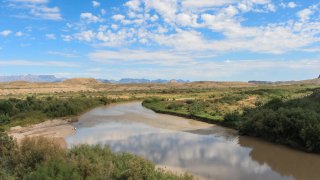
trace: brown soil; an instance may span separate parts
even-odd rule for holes
[[[53,120],[49,120],[39,124],[33,125],[26,127],[21,127],[19,126],[11,128],[11,129],[8,133],[8,135],[13,137],[17,140],[18,144],[25,138],[42,137],[49,138],[47,139],[52,139],[60,145],[61,147],[66,148],[67,146],[66,141],[65,143],[65,138],[75,133],[75,128],[71,125],[71,121],[59,119],[55,119]]]

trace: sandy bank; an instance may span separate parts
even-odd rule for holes
[[[66,148],[67,146],[65,139],[66,137],[71,135],[75,133],[75,129],[72,125],[72,120],[70,119],[56,119],[52,120],[49,120],[39,124],[32,125],[25,127],[19,127],[21,126],[13,127],[9,132],[8,130],[8,135],[14,137],[17,141],[19,143],[25,138],[30,137],[28,138],[37,137],[43,137],[51,139],[53,139],[58,142],[61,146],[61,147]]]

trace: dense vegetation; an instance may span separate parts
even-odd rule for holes
[[[24,125],[29,124],[38,123],[45,120],[49,118],[53,118],[71,116],[79,115],[81,113],[93,107],[101,105],[105,105],[111,102],[110,100],[104,97],[97,97],[93,98],[87,97],[59,98],[47,97],[42,99],[32,96],[24,99],[11,98],[3,100],[0,100],[0,128],[4,128],[20,125]]]
[[[284,144],[296,148],[311,152],[320,152],[320,94],[318,88],[299,87],[289,88],[248,89],[228,93],[211,95],[202,98],[188,99],[182,99],[148,98],[143,103],[144,106],[160,113],[166,113],[193,118],[212,123],[218,123],[222,125],[232,127],[238,129],[241,134],[259,137],[278,143]]]
[[[246,109],[243,114],[233,118],[232,120],[240,122],[239,125],[239,130],[241,134],[265,138],[266,139],[278,143],[284,144],[296,148],[303,149],[307,151],[320,153],[320,98],[317,94],[319,93],[314,93],[313,95],[303,98],[286,101],[279,99],[275,99],[264,105],[253,109]]]
[[[55,142],[45,139],[25,139],[18,147],[14,140],[3,133],[0,133],[0,179],[24,179],[28,180],[57,179],[73,180],[90,179],[151,179],[192,179],[190,175],[178,176],[155,168],[155,165],[148,161],[136,156],[124,153],[114,153],[107,147],[83,145],[67,150],[60,148]]]

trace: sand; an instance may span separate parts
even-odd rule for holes
[[[19,126],[11,128],[9,132],[8,130],[8,135],[11,136],[17,140],[18,144],[25,138],[42,137],[52,139],[58,143],[61,147],[66,148],[67,148],[67,145],[65,141],[65,138],[75,133],[76,129],[72,126],[71,122],[72,123],[71,119],[56,119],[52,120],[49,120],[42,123],[29,126],[25,127],[21,127]]]

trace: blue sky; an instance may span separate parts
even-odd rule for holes
[[[94,1],[84,0],[0,0],[0,75],[51,74],[61,77],[89,77],[111,79],[130,78],[207,80],[228,81],[269,80],[297,80],[314,78],[320,74],[320,4],[318,0],[299,1],[283,0],[110,0],[100,0]]]

